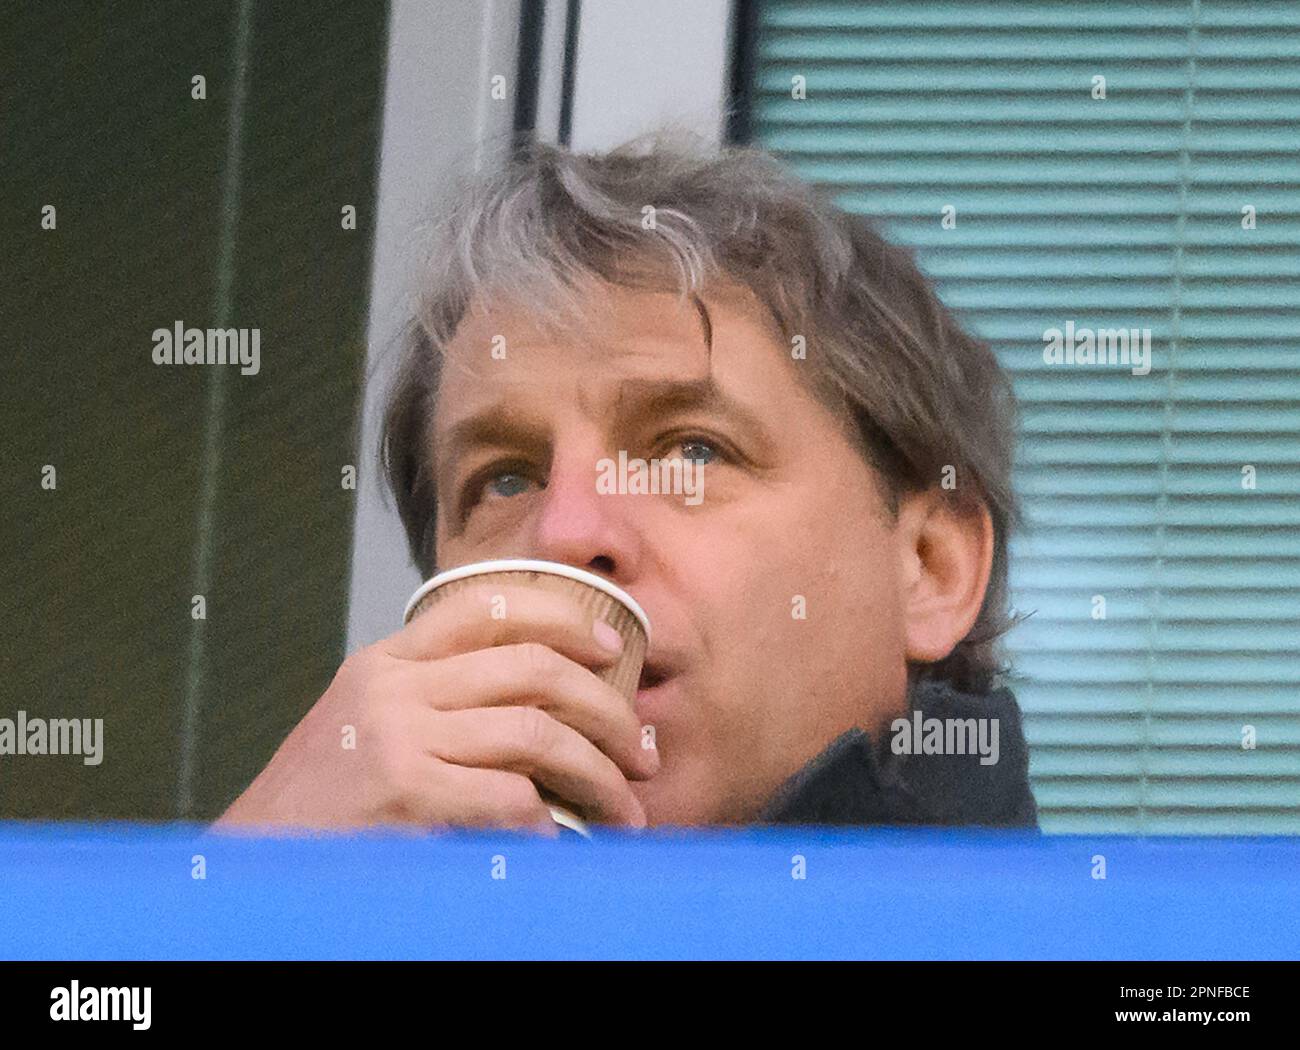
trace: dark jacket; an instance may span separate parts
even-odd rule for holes
[[[759,815],[760,824],[897,825],[973,825],[1038,828],[1037,808],[1028,783],[1028,752],[1023,734],[1020,710],[1013,694],[1004,688],[977,695],[959,692],[943,683],[924,682],[911,692],[911,712],[920,712],[922,719],[998,719],[998,761],[982,765],[980,754],[898,754],[893,745],[896,733],[878,743],[860,728],[844,733],[782,786]],[[909,712],[909,726],[915,726],[915,715]]]

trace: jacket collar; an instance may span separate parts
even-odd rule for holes
[[[1028,755],[1018,703],[1009,689],[997,688],[985,693],[963,693],[941,682],[923,681],[911,691],[906,730],[896,720],[887,741],[876,742],[860,727],[845,732],[791,778],[774,794],[758,818],[760,824],[893,825],[977,825],[1038,828],[1037,808],[1028,782]],[[984,719],[985,741],[991,741],[994,724],[997,732],[997,762],[989,762],[990,753],[946,754],[932,753],[951,720]]]

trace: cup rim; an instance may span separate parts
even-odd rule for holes
[[[637,619],[646,635],[648,647],[650,636],[650,623],[647,614],[631,595],[621,588],[595,573],[562,563],[536,559],[499,559],[471,563],[443,571],[422,583],[407,602],[403,615],[403,625],[409,623],[414,608],[429,592],[444,584],[469,577],[497,572],[538,572],[570,578],[598,589],[626,606]]]

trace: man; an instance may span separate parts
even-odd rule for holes
[[[613,658],[611,631],[589,615],[523,591],[504,594],[507,618],[489,616],[487,595],[466,592],[346,660],[331,685],[220,824],[349,827],[384,824],[555,829],[538,789],[572,801],[590,821],[629,826],[772,823],[1037,825],[1017,702],[998,682],[997,637],[1005,627],[1007,538],[1017,513],[1010,483],[1015,401],[991,350],[961,330],[904,251],[885,243],[864,220],[838,211],[754,150],[703,151],[653,138],[598,157],[538,146],[468,188],[442,230],[385,419],[383,459],[416,563],[424,574],[475,561],[519,556],[563,562],[601,574],[634,596],[654,625],[641,692],[631,707],[593,674]],[[680,459],[702,469],[702,498],[598,487],[598,463],[620,457],[652,463]]]

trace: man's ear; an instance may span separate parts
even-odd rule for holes
[[[991,572],[993,545],[993,527],[987,507],[957,507],[938,489],[908,495],[901,498],[896,535],[903,561],[901,606],[904,616],[906,658],[909,662],[928,663],[944,659],[968,633],[978,617]]]

